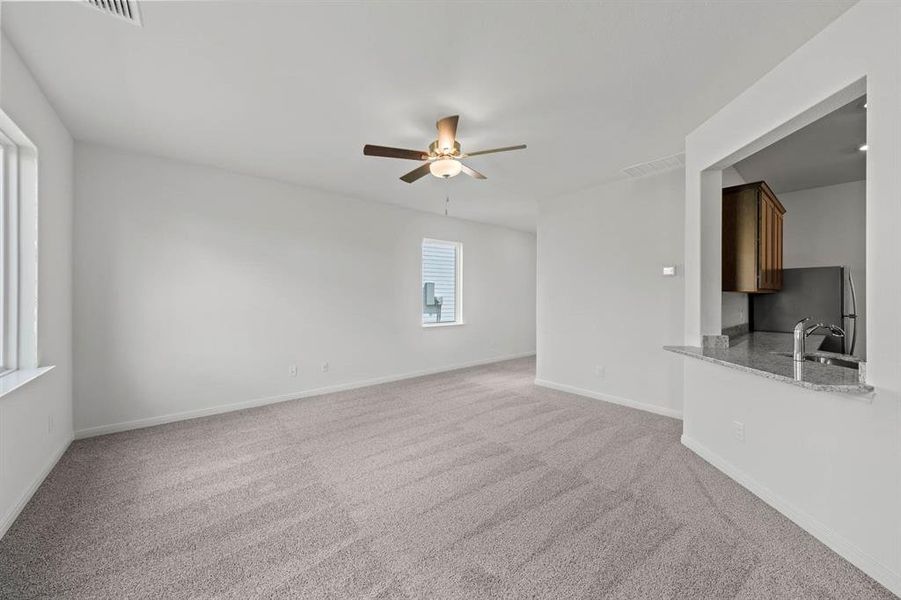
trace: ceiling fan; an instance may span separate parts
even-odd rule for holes
[[[461,159],[474,156],[522,149],[527,148],[525,144],[466,153],[462,153],[460,144],[456,139],[456,133],[459,116],[455,115],[440,119],[436,124],[438,135],[437,139],[430,144],[428,151],[411,150],[366,144],[363,149],[363,155],[413,160],[426,161],[422,165],[399,178],[408,183],[412,183],[429,173],[440,178],[451,178],[462,172],[476,179],[486,179],[485,176],[462,163]]]

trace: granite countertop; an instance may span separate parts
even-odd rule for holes
[[[875,389],[860,380],[860,372],[854,369],[808,361],[796,365],[791,356],[793,337],[790,333],[754,332],[731,340],[729,348],[705,348],[686,346],[664,346],[665,350],[717,364],[817,391],[852,393],[869,393]],[[815,353],[824,340],[824,336],[812,335],[807,339],[807,354]],[[787,356],[776,354],[780,352],[789,354]]]

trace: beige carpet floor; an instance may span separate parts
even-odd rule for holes
[[[347,598],[485,599],[496,598],[596,599],[835,599],[894,598],[888,592],[748,492],[680,445],[680,421],[533,386],[534,360],[525,359],[74,442],[0,544],[0,598]]]

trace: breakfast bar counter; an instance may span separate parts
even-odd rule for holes
[[[793,338],[791,333],[752,332],[730,341],[729,348],[705,348],[689,346],[665,346],[664,350],[692,358],[721,365],[771,379],[818,391],[863,394],[872,392],[874,388],[863,381],[862,370],[807,360],[798,364],[791,357]],[[807,344],[809,356],[831,356],[817,351],[825,336],[810,335]],[[841,357],[850,362],[859,363],[860,359],[852,357]]]

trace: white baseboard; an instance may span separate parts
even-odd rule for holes
[[[699,442],[683,434],[681,438],[682,444],[722,472],[750,491],[841,556],[895,594],[901,597],[901,574],[896,572],[820,521],[791,503]]]
[[[80,429],[75,432],[75,438],[80,439],[153,426],[277,403],[397,381],[467,368],[533,356],[535,351],[502,356],[402,374],[386,376],[272,396],[187,411]]]
[[[535,378],[535,384],[539,386],[587,397],[645,411],[677,419],[682,419],[682,412],[677,410],[652,404],[645,403],[609,394],[592,391],[565,384],[558,383],[543,379]]]
[[[6,533],[37,490],[65,452],[74,439],[70,436],[53,454],[29,485],[3,517],[0,520],[0,540],[4,537]]]

